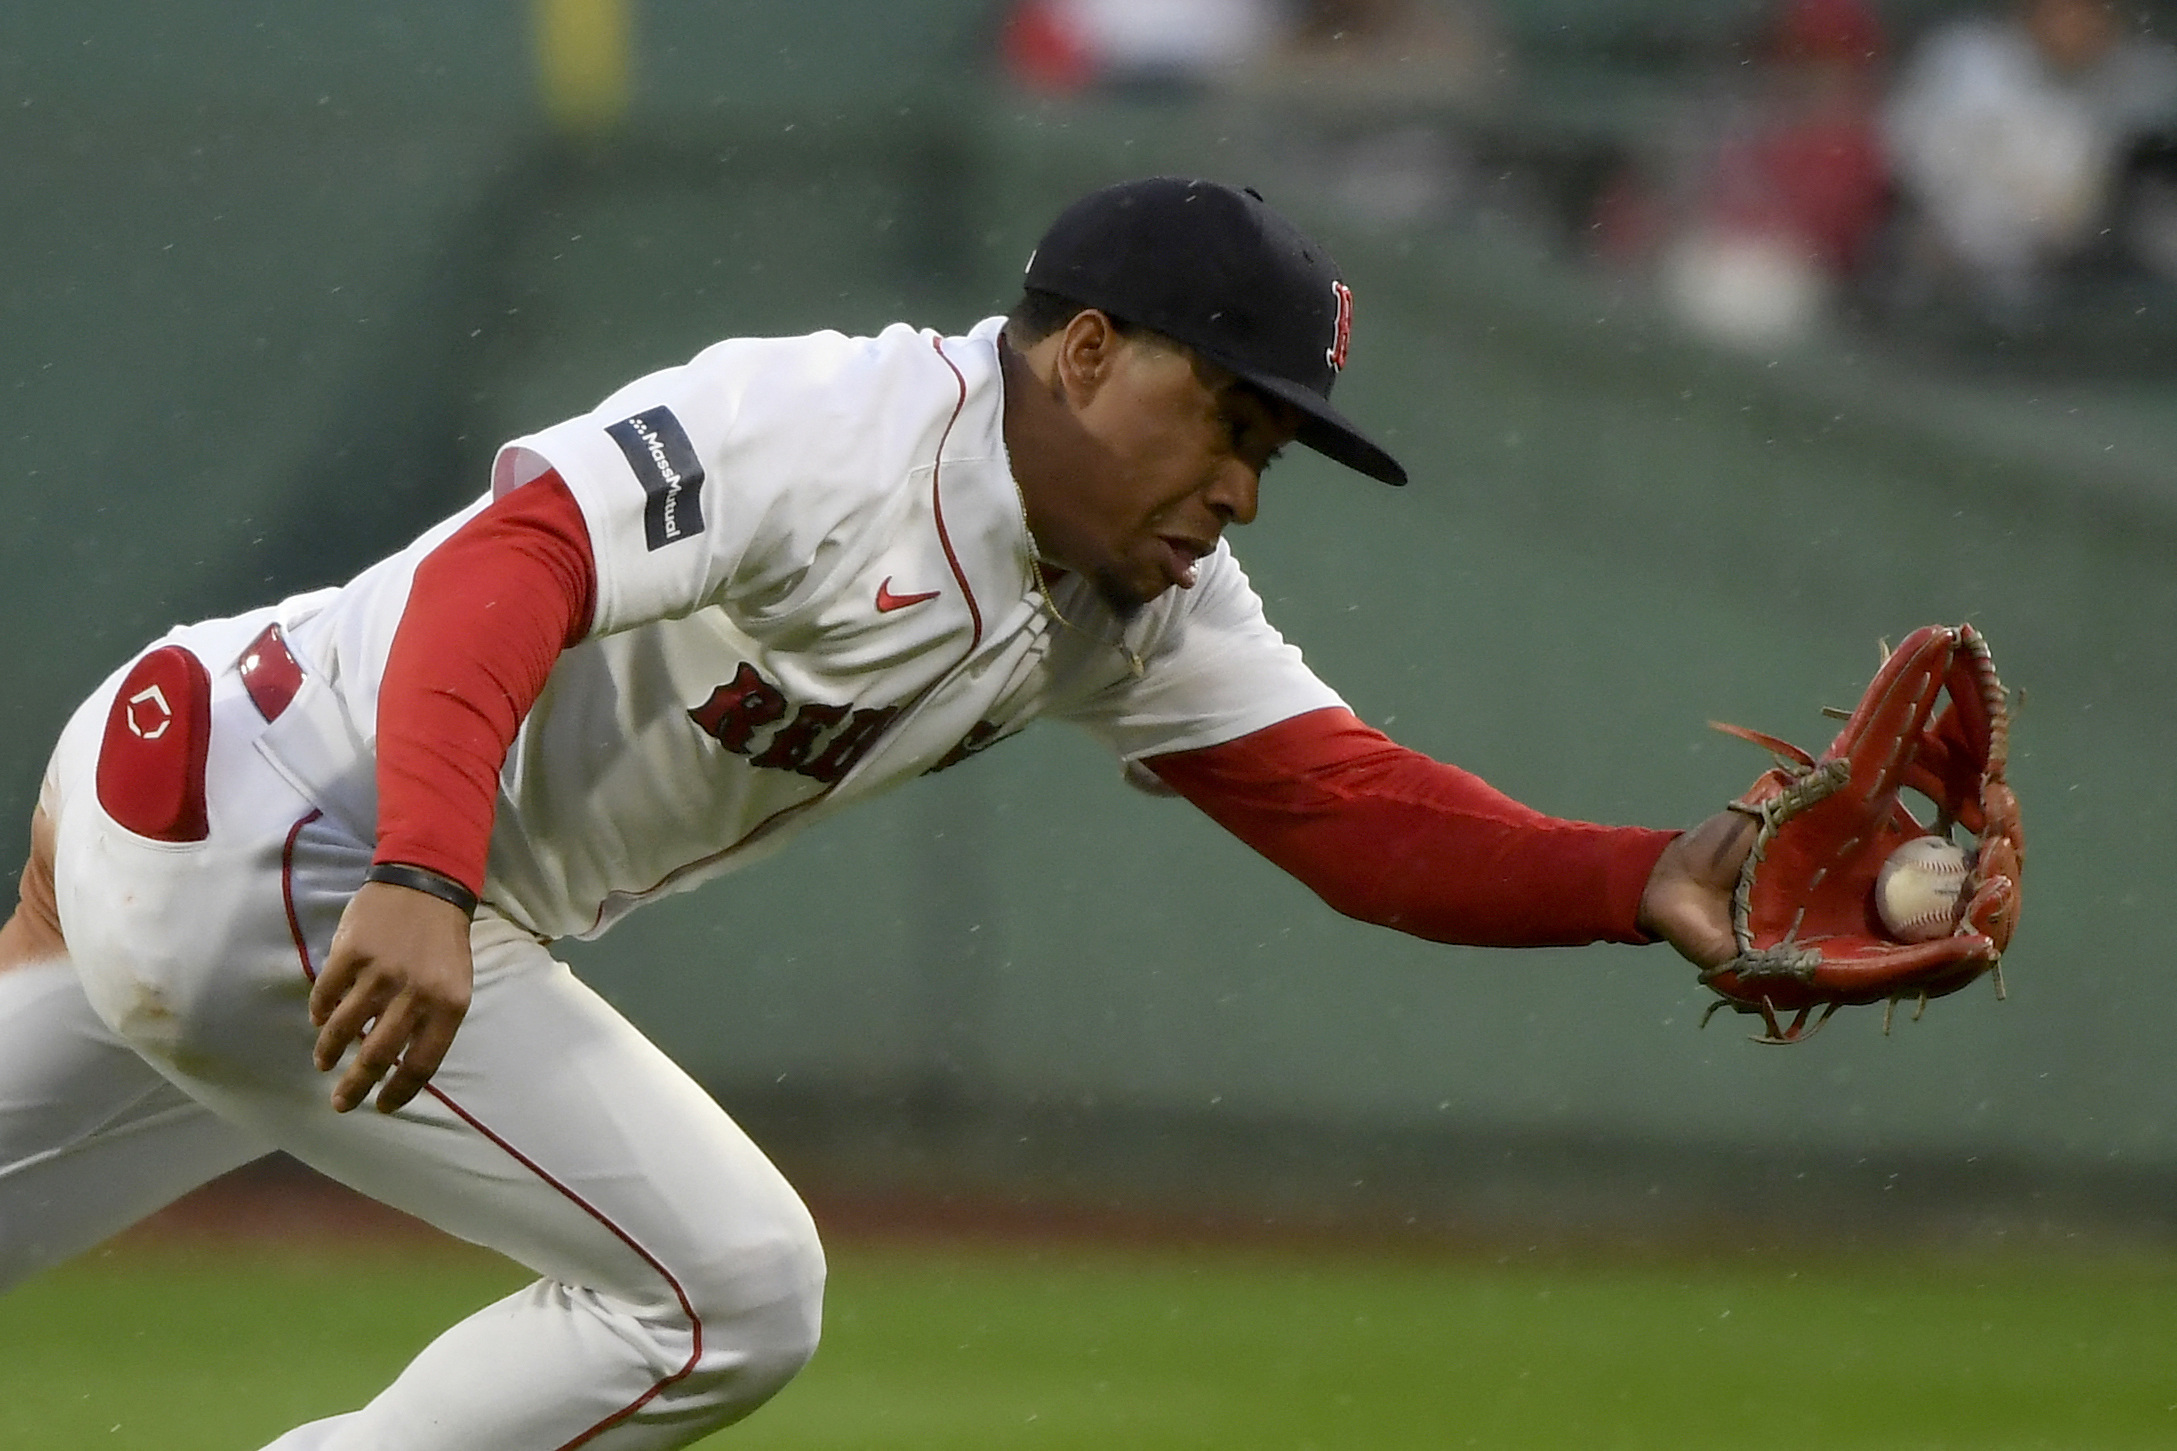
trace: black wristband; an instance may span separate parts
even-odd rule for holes
[[[479,903],[477,895],[452,878],[433,870],[404,863],[383,862],[372,864],[364,874],[365,881],[397,885],[425,893],[456,906],[472,919]]]

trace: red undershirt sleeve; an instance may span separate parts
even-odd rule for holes
[[[417,568],[381,681],[377,715],[379,816],[375,860],[429,868],[481,893],[494,816],[499,772],[516,733],[562,651],[586,636],[595,610],[596,568],[586,525],[574,497],[556,472],[548,472],[492,502],[429,553]]]
[[[1676,832],[1590,824],[1551,817],[1512,800],[1469,773],[1398,745],[1342,708],[1315,710],[1218,746],[1150,758],[1144,763],[1167,784],[1343,914],[1436,941],[1493,946],[1577,945],[1595,941],[1650,942],[1636,922],[1640,898],[1657,859]]]

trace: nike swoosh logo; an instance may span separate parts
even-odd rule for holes
[[[887,577],[878,587],[875,601],[876,609],[881,613],[888,613],[936,598],[943,592],[938,590],[904,595],[893,594],[891,590],[892,577]]]

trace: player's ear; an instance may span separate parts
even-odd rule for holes
[[[1087,403],[1108,382],[1125,341],[1113,319],[1098,309],[1084,309],[1076,313],[1058,335],[1053,380],[1060,396],[1077,406]]]

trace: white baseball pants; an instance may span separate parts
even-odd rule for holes
[[[46,803],[56,822],[56,898],[72,961],[0,972],[0,1277],[13,1278],[92,1244],[188,1189],[275,1146],[364,1193],[533,1268],[543,1279],[447,1330],[368,1406],[288,1432],[266,1451],[633,1451],[684,1446],[759,1406],[802,1366],[816,1345],[824,1264],[812,1221],[791,1186],[705,1092],[523,930],[487,912],[476,921],[473,1004],[447,1059],[426,1091],[397,1113],[334,1113],[311,1059],[308,984],[370,856],[369,847],[312,805],[252,745],[266,724],[226,667],[265,616],[176,632],[213,672],[206,839],[179,845],[137,836],[109,817],[92,785],[112,680],[72,720],[56,753]]]

